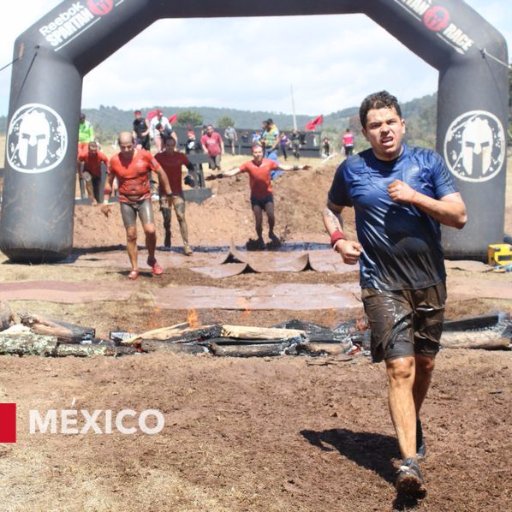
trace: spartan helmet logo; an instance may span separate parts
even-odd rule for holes
[[[19,132],[18,153],[20,161],[24,166],[32,162],[35,167],[39,167],[47,156],[50,130],[50,127],[45,115],[43,112],[32,111],[26,114],[22,119],[20,125]]]
[[[63,159],[67,150],[68,138],[64,122],[58,113],[46,106],[39,104],[27,104],[17,110],[11,118],[7,135],[7,160],[13,170],[26,173],[40,173],[48,171],[56,167]]]
[[[456,118],[451,124],[446,134],[444,145],[444,154],[446,162],[451,172],[461,180],[472,182],[481,182],[490,180],[499,173],[503,166],[505,157],[505,138],[503,126],[497,117],[486,111],[470,111]]]
[[[491,156],[493,137],[492,130],[487,119],[475,118],[468,122],[462,134],[462,163],[469,176],[479,173],[483,176],[487,174],[491,166]]]

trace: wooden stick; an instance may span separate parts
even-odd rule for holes
[[[220,337],[240,339],[280,339],[284,340],[292,338],[306,337],[306,332],[302,330],[294,329],[270,328],[263,328],[251,326],[222,325]]]
[[[445,348],[463,348],[474,349],[501,350],[511,348],[511,339],[503,336],[502,332],[489,330],[491,331],[457,332],[443,332],[441,339],[441,346]]]

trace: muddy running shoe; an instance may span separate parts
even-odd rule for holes
[[[426,454],[426,447],[425,442],[423,436],[422,425],[420,420],[418,417],[416,427],[416,437],[417,455],[417,459],[421,459],[425,458]]]
[[[424,497],[426,493],[423,478],[416,460],[412,458],[409,458],[404,460],[398,470],[398,474],[396,482],[396,488],[398,493],[400,494],[418,498]]]
[[[159,264],[156,259],[152,260],[148,257],[147,264],[151,267],[152,273],[152,274],[156,276],[161,275],[163,274],[164,270]]]

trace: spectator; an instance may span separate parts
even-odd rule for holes
[[[270,118],[263,122],[263,129],[262,129],[260,141],[264,150],[264,157],[272,160],[277,161],[277,155],[279,143],[279,131],[273,120]]]
[[[164,116],[162,111],[158,111],[154,117],[152,117],[149,126],[150,131],[150,135],[156,148],[157,152],[161,151],[163,146],[162,133],[172,133],[172,126],[169,121],[167,117]],[[157,128],[157,125],[160,125],[160,128]]]
[[[322,141],[322,144],[323,156],[326,157],[330,156],[330,140],[328,137],[324,137]]]
[[[290,144],[290,140],[284,131],[279,136],[279,145],[280,149],[285,161],[287,160],[287,154],[288,148]]]
[[[187,137],[185,145],[186,154],[195,153],[197,152],[197,142],[195,132],[193,128],[189,126],[186,135]]]
[[[146,119],[142,115],[142,113],[139,109],[134,112],[135,117],[133,121],[133,135],[135,139],[135,144],[140,149],[150,150],[150,130]]]
[[[218,132],[214,131],[213,125],[207,125],[205,133],[201,138],[201,143],[203,151],[208,155],[209,167],[212,170],[220,170],[221,158],[222,154],[224,154],[224,144],[222,138]]]
[[[293,154],[298,161],[300,158],[300,150],[302,145],[301,140],[301,135],[296,129],[292,131],[291,138],[291,145]]]
[[[354,142],[354,136],[350,129],[351,128],[346,128],[346,130],[342,138],[342,142],[344,149],[345,155],[347,158],[353,154]]]
[[[92,125],[86,118],[85,113],[81,113],[80,116],[78,138],[78,156],[82,152],[87,152],[89,142],[93,142],[95,139],[94,129]]]
[[[238,137],[236,129],[232,126],[228,126],[225,130],[224,132],[224,136],[228,143],[231,150],[231,154],[234,156],[236,153],[236,145],[238,141]]]

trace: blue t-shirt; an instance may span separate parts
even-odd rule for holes
[[[412,205],[397,203],[390,198],[387,188],[395,179],[399,179],[423,194],[436,199],[457,192],[452,178],[441,156],[432,150],[403,146],[403,151],[397,159],[389,162],[378,160],[371,149],[364,151],[345,160],[337,170],[328,196],[330,201],[339,206],[354,206],[357,236],[364,249],[360,259],[360,287],[388,290],[422,289],[446,280],[439,222]]]

